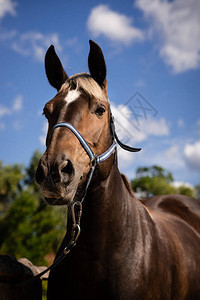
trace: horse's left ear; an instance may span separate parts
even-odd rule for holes
[[[89,41],[90,45],[90,50],[88,58],[88,64],[90,72],[91,75],[100,86],[107,89],[106,72],[106,66],[103,53],[100,47],[93,41],[91,40]]]

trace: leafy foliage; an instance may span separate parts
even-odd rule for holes
[[[154,178],[159,178],[164,179],[165,182],[170,183],[174,181],[172,173],[161,167],[156,165],[154,165],[150,167],[139,167],[136,172],[136,176],[139,178],[143,177]]]
[[[173,194],[182,194],[194,197],[196,196],[195,190],[192,189],[184,185],[177,188],[176,187],[172,185],[173,181],[174,181],[172,173],[163,168],[159,166],[153,165],[155,166],[147,167],[141,167],[136,170],[136,177],[135,179],[131,181],[131,185],[134,191],[139,192],[141,198],[142,197],[146,197],[154,195]]]
[[[24,176],[23,171],[23,166],[21,165],[15,164],[12,166],[8,165],[4,166],[2,162],[0,160],[0,206],[1,214],[3,214],[6,209],[9,202],[20,188],[20,183],[22,179],[23,181]]]
[[[39,188],[35,182],[34,177],[35,171],[41,154],[36,150],[29,165],[26,169],[16,165],[3,167],[1,169],[4,181],[6,177],[8,183],[6,193],[0,196],[1,202],[3,196],[7,208],[2,215],[0,219],[0,253],[15,256],[16,258],[25,257],[29,259],[36,265],[45,264],[49,263],[44,259],[48,254],[56,252],[66,230],[67,213],[66,208],[50,207],[44,203]]]
[[[200,184],[196,185],[195,188],[197,193],[197,197],[200,201]]]

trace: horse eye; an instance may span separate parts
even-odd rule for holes
[[[101,107],[98,107],[95,112],[96,115],[101,116],[105,113],[105,108]]]
[[[48,120],[48,118],[50,114],[49,110],[45,107],[43,110],[43,114]]]

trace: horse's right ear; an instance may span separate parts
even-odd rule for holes
[[[66,74],[61,62],[56,53],[53,45],[51,45],[48,49],[45,56],[45,69],[48,80],[51,85],[59,91],[62,85],[68,78],[67,74]]]
[[[93,41],[91,40],[89,41],[90,45],[90,50],[88,58],[88,64],[90,72],[91,75],[100,86],[107,89],[106,72],[106,66],[103,53],[101,49],[98,44],[97,44]]]

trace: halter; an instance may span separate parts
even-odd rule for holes
[[[104,161],[111,156],[111,154],[115,152],[117,148],[117,143],[114,141],[113,143],[105,152],[98,156],[94,154],[94,153],[88,144],[83,137],[75,127],[71,124],[67,122],[61,122],[63,123],[58,123],[53,127],[52,132],[57,128],[62,127],[64,127],[70,129],[72,133],[76,136],[82,146],[89,157],[90,159],[90,166],[91,164],[90,170],[88,174],[88,177],[84,194],[80,202],[81,204],[86,196],[87,190],[92,179],[95,168],[97,164],[99,164]]]
[[[84,149],[88,155],[90,159],[92,165],[100,164],[102,162],[109,158],[111,154],[115,151],[116,151],[117,145],[118,144],[114,141],[112,145],[102,154],[98,156],[94,154],[92,150],[83,137],[78,131],[72,124],[65,122],[61,122],[63,123],[58,123],[54,126],[52,131],[59,127],[65,127],[71,130],[77,138]]]
[[[134,148],[126,145],[121,142],[117,136],[115,129],[114,123],[114,119],[111,113],[111,118],[110,125],[112,136],[114,141],[112,145],[102,154],[98,155],[100,156],[95,155],[90,147],[83,137],[79,132],[71,123],[65,122],[58,123],[53,127],[52,132],[57,128],[60,127],[65,127],[71,130],[73,133],[77,138],[84,149],[88,155],[90,159],[92,166],[95,165],[99,164],[109,158],[112,153],[116,151],[117,147],[117,143],[125,150],[132,152],[137,152],[141,150],[141,148]]]
[[[96,166],[110,157],[116,151],[117,147],[117,143],[124,149],[128,151],[135,152],[140,151],[142,148],[133,148],[123,144],[118,138],[116,132],[115,133],[114,119],[110,111],[110,128],[112,136],[113,142],[111,146],[103,153],[99,155],[95,155],[91,148],[80,133],[71,123],[65,122],[58,123],[53,127],[52,132],[57,128],[64,127],[70,130],[74,134],[89,157],[90,159],[90,170],[87,177],[86,185],[84,193],[81,200],[76,201],[76,195],[72,202],[71,209],[73,224],[71,234],[71,238],[70,242],[64,250],[64,255],[68,254],[75,245],[78,238],[80,234],[80,221],[82,213],[82,204],[84,200],[87,193],[88,188],[92,179]],[[78,205],[77,220],[76,221],[75,208]]]
[[[97,165],[109,158],[114,152],[116,152],[117,147],[117,143],[125,150],[132,152],[137,152],[141,150],[141,148],[133,148],[123,144],[119,139],[117,136],[115,129],[114,123],[114,119],[110,111],[110,127],[112,135],[113,141],[112,145],[103,153],[97,156],[94,153],[88,144],[80,133],[71,123],[65,122],[58,123],[53,127],[52,132],[53,134],[53,132],[56,128],[63,127],[70,129],[72,133],[76,136],[82,146],[89,157],[91,166],[88,177],[85,190],[84,195],[80,203],[82,203],[86,195],[87,191],[87,190],[92,179],[93,175],[96,165]]]
[[[26,280],[20,284],[16,284],[16,286],[23,285],[30,283],[34,280],[38,279],[48,271],[52,269],[61,262],[72,249],[75,246],[81,231],[80,226],[80,222],[82,214],[82,204],[85,198],[86,194],[94,173],[96,166],[110,157],[114,153],[116,152],[117,148],[117,144],[125,150],[132,152],[137,152],[141,150],[141,148],[133,148],[122,143],[117,136],[116,131],[115,133],[114,118],[110,112],[110,127],[113,140],[112,145],[103,153],[99,155],[95,155],[90,147],[83,137],[79,132],[71,123],[65,122],[58,123],[53,127],[52,132],[57,128],[64,127],[70,130],[76,137],[79,141],[82,146],[89,157],[91,166],[89,171],[86,185],[85,189],[84,194],[80,201],[73,200],[71,207],[72,223],[71,238],[68,244],[64,249],[60,256],[59,255],[52,265],[45,270],[31,278]],[[76,213],[74,212],[76,208]]]

